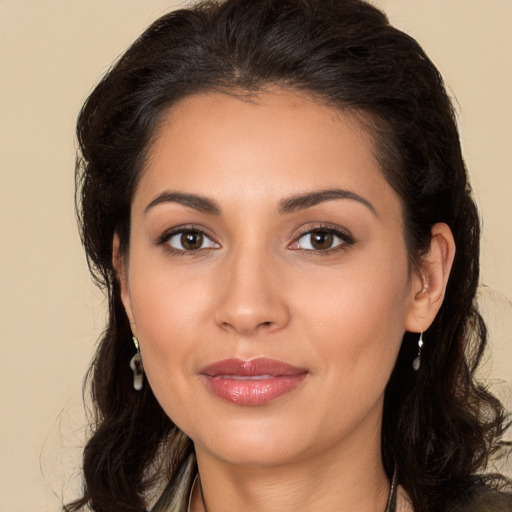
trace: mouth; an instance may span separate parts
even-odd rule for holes
[[[232,359],[221,360],[205,367],[199,372],[208,390],[215,395],[220,398],[238,405],[249,406],[263,405],[291,392],[299,386],[309,373],[306,369],[293,366],[277,360],[262,357],[250,360]]]

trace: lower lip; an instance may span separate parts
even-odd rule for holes
[[[299,386],[306,377],[306,373],[301,374],[284,376],[273,376],[266,378],[254,380],[250,379],[244,380],[237,380],[242,378],[235,379],[222,376],[211,376],[203,375],[207,388],[215,395],[225,400],[239,405],[250,406],[255,406],[265,404],[274,400],[292,391]]]

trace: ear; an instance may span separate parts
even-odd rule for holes
[[[131,305],[131,301],[128,282],[128,265],[126,256],[122,254],[120,247],[120,239],[116,231],[113,238],[112,259],[113,266],[120,288],[121,300],[122,300],[124,308],[130,323],[132,331],[135,335],[135,324]]]
[[[436,223],[431,230],[431,240],[429,252],[422,258],[419,269],[415,271],[411,279],[411,299],[406,316],[406,330],[410,332],[423,332],[431,325],[441,306],[444,298],[447,284],[455,254],[455,242],[451,231],[448,225],[444,223]]]

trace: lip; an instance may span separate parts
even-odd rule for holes
[[[239,405],[250,406],[262,405],[272,401],[292,391],[299,386],[309,373],[306,369],[297,367],[274,359],[261,357],[249,360],[235,358],[218,361],[203,368],[199,372],[208,390],[217,396],[225,400]]]

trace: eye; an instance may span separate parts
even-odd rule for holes
[[[193,229],[180,230],[182,231],[175,232],[168,236],[165,242],[167,244],[173,249],[180,251],[194,251],[202,249],[219,247],[219,245],[201,231]]]
[[[337,229],[320,227],[310,230],[302,235],[293,243],[291,248],[295,249],[311,251],[324,252],[337,248],[343,245],[352,245],[353,241],[352,237],[345,233]]]

